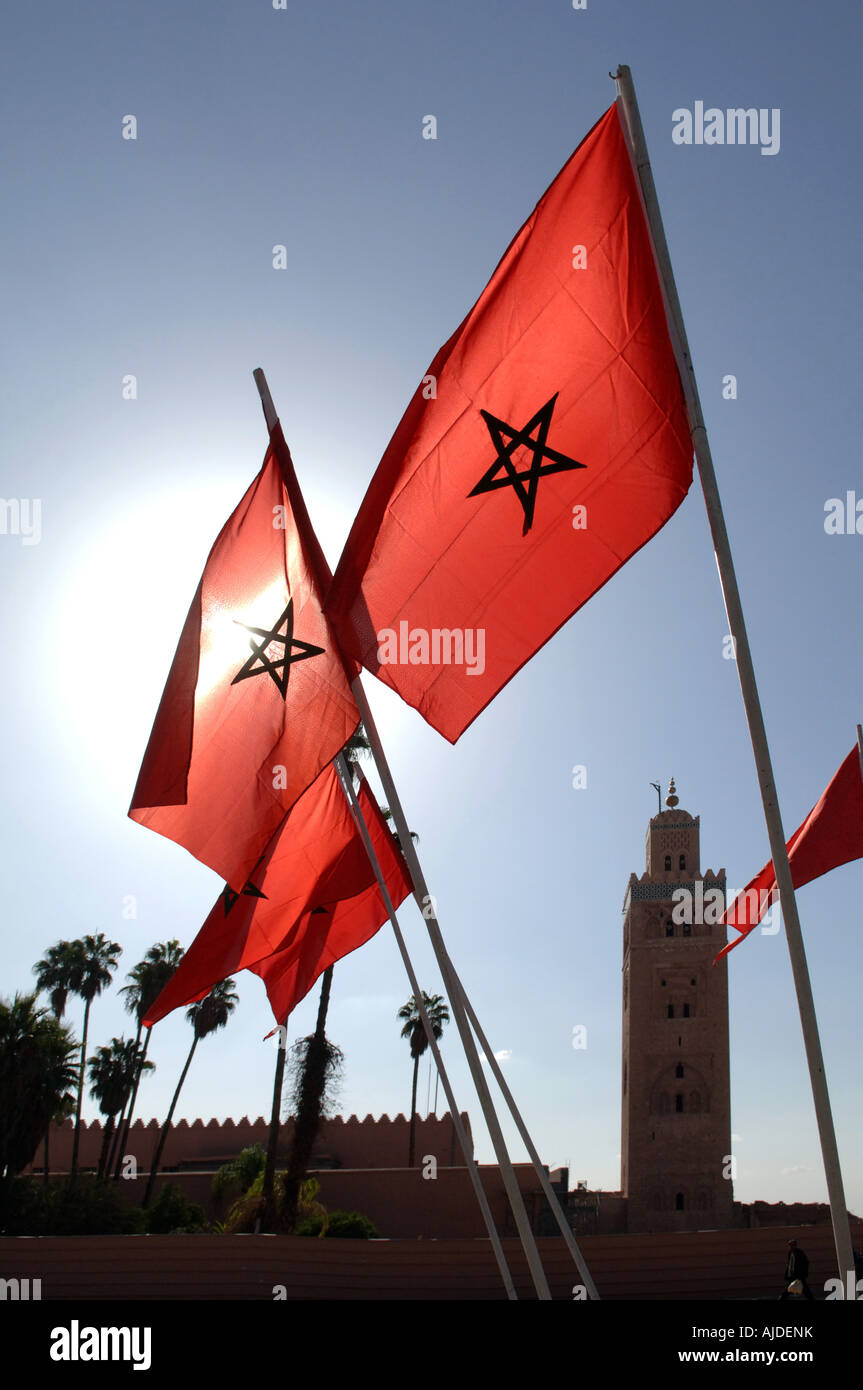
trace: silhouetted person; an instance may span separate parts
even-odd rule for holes
[[[792,1239],[788,1243],[788,1256],[784,1276],[785,1288],[780,1297],[780,1302],[792,1296],[788,1286],[796,1281],[800,1283],[802,1295],[811,1301],[815,1300],[807,1282],[809,1263],[808,1258],[803,1250],[798,1248],[796,1240]]]

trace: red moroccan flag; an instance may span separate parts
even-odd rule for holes
[[[374,873],[335,770],[331,764],[295,804],[240,893],[226,886],[174,975],[143,1021],[149,1027],[175,1009],[203,997],[217,982],[277,951],[287,952],[301,942],[310,925],[317,926],[321,908],[328,912],[344,899],[351,899],[374,883]],[[398,869],[398,882],[407,885],[398,901],[411,889],[406,867],[378,806],[362,779],[358,797],[382,862]],[[346,951],[368,939],[362,935]]]
[[[310,523],[279,424],[275,425],[262,469],[213,545],[179,643],[140,772],[129,814],[132,818],[180,844],[241,890],[286,813],[354,732],[360,720],[341,658],[320,602],[330,576]]]
[[[643,206],[616,109],[612,106],[580,145],[508,248],[481,297],[427,370],[381,461],[349,536],[325,605],[342,646],[453,742],[530,657],[673,515],[691,485],[693,448]]]
[[[844,761],[817,804],[786,844],[794,887],[799,888],[833,869],[863,856],[863,777],[861,773],[859,750],[856,746]],[[716,959],[721,959],[755,929],[770,904],[777,898],[777,887],[773,864],[771,859],[729,907],[723,922],[740,930],[741,934],[721,951]]]
[[[377,882],[372,882],[364,891],[313,910],[304,921],[302,930],[280,950],[250,967],[264,982],[276,1022],[282,1025],[327,968],[369,940],[387,920],[387,910]],[[407,865],[376,803],[363,782],[358,797],[393,906],[397,908],[412,891]]]

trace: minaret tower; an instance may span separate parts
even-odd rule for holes
[[[727,970],[725,958],[714,967],[713,960],[725,942],[725,928],[719,925],[725,902],[725,873],[700,872],[699,819],[680,809],[672,778],[664,809],[649,821],[646,840],[646,871],[640,878],[631,873],[624,904],[623,951],[622,1193],[627,1197],[627,1225],[630,1232],[690,1230],[730,1227],[732,1219]]]

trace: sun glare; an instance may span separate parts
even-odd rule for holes
[[[267,631],[271,630],[276,616],[284,610],[288,597],[284,583],[281,579],[269,586],[252,601],[241,608],[222,609],[212,617],[203,634],[197,691],[197,700],[203,700],[216,686],[233,677],[247,659],[259,637],[248,628],[257,628]]]

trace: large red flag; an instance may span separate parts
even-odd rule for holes
[[[345,899],[354,899],[374,884],[374,873],[335,770],[331,764],[295,804],[241,893],[226,886],[174,975],[146,1015],[144,1024],[150,1026],[178,1007],[203,997],[217,982],[242,969],[249,968],[278,950],[285,954],[300,944],[309,930],[318,930],[322,918]],[[357,795],[381,864],[396,889],[392,896],[401,903],[411,887],[405,862],[363,777]],[[361,926],[353,942],[338,953],[345,954],[367,939]],[[342,942],[352,939],[350,925]]]
[[[279,424],[273,430],[262,469],[213,545],[179,643],[143,762],[129,813],[132,818],[180,844],[241,890],[286,813],[354,732],[360,720],[340,654],[320,603],[330,576],[310,523]]]
[[[382,459],[349,536],[325,605],[342,645],[453,742],[520,668],[676,511],[692,482],[692,449],[684,402],[640,194],[616,108],[612,106],[583,141],[514,239],[475,306],[429,367]]]
[[[788,841],[787,848],[794,887],[799,888],[833,869],[863,856],[863,784],[859,751],[856,746],[842,764],[818,802]],[[716,959],[721,959],[755,929],[769,906],[778,895],[772,858],[727,909],[723,922],[738,929],[742,934],[725,946]]]

